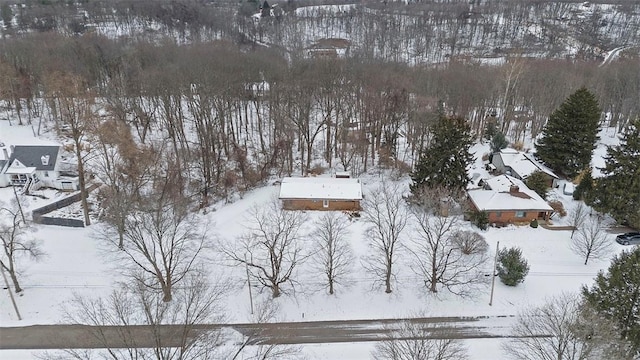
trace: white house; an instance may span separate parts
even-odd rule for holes
[[[491,163],[499,172],[516,178],[521,180],[525,180],[532,174],[537,171],[544,173],[547,177],[549,187],[556,187],[559,177],[550,169],[536,160],[532,154],[521,152],[517,150],[509,148],[506,148],[492,155]]]
[[[44,187],[73,191],[78,189],[78,180],[77,176],[68,176],[63,174],[60,170],[61,145],[16,145],[9,148],[5,147],[2,148],[2,158],[7,160],[0,160],[0,187],[13,186],[20,186],[25,193]]]

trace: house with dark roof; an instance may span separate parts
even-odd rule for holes
[[[61,145],[17,145],[10,148],[10,154],[7,148],[3,148],[3,156],[8,159],[0,168],[0,186],[4,187],[9,186],[17,186],[22,187],[24,194],[45,187],[72,191],[78,189],[78,181],[77,177],[71,176],[66,176],[60,172]]]

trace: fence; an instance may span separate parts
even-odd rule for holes
[[[33,210],[32,213],[33,222],[40,224],[70,227],[84,227],[85,225],[83,220],[66,218],[50,217],[44,215],[51,212],[68,206],[81,200],[81,194],[79,193],[67,197],[45,206]],[[87,188],[87,194],[98,187],[99,187],[99,184],[93,184]]]

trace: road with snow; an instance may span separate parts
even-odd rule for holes
[[[436,317],[407,319],[355,320],[253,324],[217,324],[193,326],[186,337],[191,338],[203,332],[225,328],[232,329],[242,334],[250,345],[273,344],[299,344],[378,341],[398,336],[396,331],[408,322],[421,329],[419,338],[453,338],[458,339],[501,338],[510,337],[509,329],[514,320],[513,316],[492,316],[490,317]],[[155,347],[159,342],[164,347],[175,347],[181,344],[185,328],[179,325],[143,326],[97,326],[75,325],[35,325],[22,327],[0,327],[0,350],[21,349],[76,349],[109,348],[142,348]]]

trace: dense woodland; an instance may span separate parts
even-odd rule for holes
[[[4,37],[0,42],[0,89],[4,107],[22,123],[34,123],[38,133],[49,127],[74,140],[78,158],[96,159],[97,146],[82,148],[83,142],[102,143],[133,151],[161,152],[188,193],[206,204],[211,197],[224,198],[234,191],[242,191],[262,183],[272,175],[313,172],[328,166],[351,171],[356,175],[377,164],[409,170],[429,140],[427,128],[437,119],[439,110],[466,119],[478,140],[482,137],[487,120],[496,120],[510,143],[523,143],[539,134],[551,112],[574,90],[584,85],[594,93],[603,112],[602,123],[621,128],[640,113],[640,77],[637,48],[629,48],[604,66],[596,56],[532,58],[530,49],[505,54],[499,65],[484,65],[467,57],[448,56],[446,63],[431,64],[394,60],[384,56],[385,51],[364,51],[364,45],[343,58],[316,58],[303,56],[304,45],[292,40],[284,50],[283,45],[262,46],[241,30],[246,22],[265,30],[286,27],[281,24],[327,21],[329,14],[311,16],[312,20],[263,19],[257,24],[248,17],[256,3],[237,4],[184,1],[162,2],[116,1],[108,12],[104,2],[78,2],[28,2],[22,7],[3,2]],[[122,37],[96,30],[108,23],[126,30]],[[391,3],[384,16],[400,16],[410,8]],[[362,19],[381,4],[356,9],[352,17]],[[442,14],[464,6],[459,3],[439,4]],[[104,132],[125,127],[133,136],[109,135]],[[484,8],[507,9],[505,4],[486,2]],[[367,36],[398,43],[381,32]],[[615,18],[627,19],[635,13],[620,11]],[[136,26],[153,30],[153,35],[132,29]],[[337,28],[345,26],[338,17],[331,20]]]

